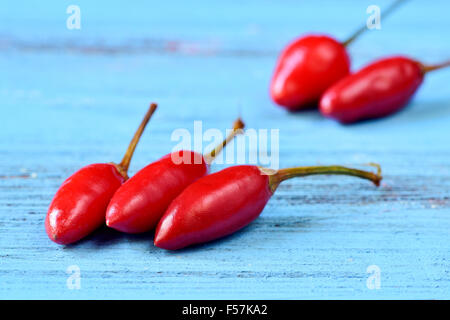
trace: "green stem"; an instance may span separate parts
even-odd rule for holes
[[[217,155],[221,152],[228,143],[238,134],[242,133],[245,126],[244,122],[239,118],[233,123],[233,128],[231,133],[224,139],[222,143],[217,146],[209,153],[204,156],[205,160],[208,164],[212,163]]]
[[[122,160],[116,167],[120,174],[126,179],[128,179],[127,173],[131,159],[134,153],[135,149],[146,126],[155,111],[157,107],[157,103],[151,103],[151,104],[141,123],[135,133],[132,139]]]
[[[346,47],[347,46],[351,43],[364,32],[368,29],[366,24],[363,25],[365,26],[360,27],[354,34],[349,37],[346,41],[342,42],[342,45]],[[403,2],[407,0],[397,0],[390,4],[392,5],[382,12],[382,17],[384,18],[386,17]]]
[[[280,183],[286,180],[296,177],[301,177],[311,175],[327,175],[331,174],[353,176],[372,181],[378,187],[382,178],[381,173],[381,167],[377,164],[371,163],[371,165],[377,168],[377,173],[370,172],[357,169],[349,168],[341,166],[334,165],[330,166],[320,166],[298,167],[293,168],[281,169],[277,171],[273,174],[269,176],[269,186],[272,192],[274,192]]]

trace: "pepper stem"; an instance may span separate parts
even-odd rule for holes
[[[422,71],[424,74],[432,71],[444,68],[450,66],[450,60],[449,60],[442,63],[435,65],[421,65]]]
[[[354,34],[349,37],[346,41],[342,42],[342,45],[345,47],[352,43],[353,41],[368,29],[366,24],[363,25],[365,26],[360,27]],[[393,12],[396,7],[406,0],[395,0],[383,13],[383,18],[387,17],[391,12]]]
[[[209,164],[213,162],[215,158],[224,148],[236,135],[242,133],[245,126],[244,122],[239,118],[238,117],[233,124],[232,132],[224,139],[222,143],[217,146],[209,153],[204,156],[205,157],[205,161]]]
[[[135,133],[132,139],[122,160],[116,167],[120,174],[126,179],[128,179],[127,173],[131,159],[134,153],[135,149],[146,126],[155,111],[157,107],[157,103],[151,103],[149,108],[142,121]]]
[[[376,173],[340,166],[335,165],[329,166],[320,166],[298,167],[293,168],[281,169],[277,171],[273,174],[269,176],[269,186],[271,191],[274,192],[280,183],[286,180],[296,177],[301,177],[311,175],[329,175],[327,174],[344,175],[353,176],[372,181],[378,187],[382,179],[381,172],[381,168],[378,164],[370,163],[370,165],[376,167],[377,171]]]

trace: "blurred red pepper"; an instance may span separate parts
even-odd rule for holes
[[[426,73],[450,65],[450,61],[436,66],[425,66],[421,63],[405,57],[398,56],[379,60],[363,68],[357,72],[344,78],[332,86],[325,92],[320,101],[320,111],[324,116],[332,118],[344,123],[351,123],[362,120],[383,117],[398,111],[405,106],[420,86]]]
[[[351,43],[362,33],[367,29],[366,23],[361,28],[356,31],[351,37],[342,43],[331,37],[326,35],[309,35],[296,39],[285,48],[278,59],[277,64],[270,85],[270,93],[274,102],[290,111],[295,111],[312,107],[316,108],[322,94],[332,85],[350,73],[350,59],[347,52],[346,47]],[[387,9],[383,11],[383,19],[398,6],[403,0],[397,0]]]

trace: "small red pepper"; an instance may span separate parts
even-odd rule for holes
[[[119,164],[111,163],[101,163],[88,165],[71,175],[61,186],[56,193],[49,207],[45,222],[46,231],[50,239],[59,244],[69,244],[77,241],[83,238],[102,225],[105,221],[105,213],[108,204],[114,194],[124,181],[128,179],[127,172],[133,154],[137,144],[146,126],[157,106],[155,103],[151,105],[135,134],[122,160]]]
[[[295,111],[315,106],[321,95],[327,88],[337,81],[349,74],[350,70],[350,60],[344,45],[329,36],[321,35],[309,35],[295,40],[286,47],[279,58],[270,85],[270,93],[274,102],[290,111]]]
[[[357,72],[344,78],[332,86],[325,92],[320,101],[320,111],[323,115],[337,120],[342,123],[351,123],[363,120],[383,117],[393,113],[399,110],[405,106],[422,83],[424,76],[427,72],[441,68],[450,65],[450,61],[440,65],[432,66],[425,66],[421,63],[405,57],[398,56],[379,60],[363,68]]]
[[[338,166],[297,167],[275,171],[248,165],[231,167],[204,177],[187,187],[171,204],[160,221],[156,230],[154,244],[158,247],[170,250],[175,250],[191,245],[210,241],[230,234],[242,228],[258,217],[281,182],[291,178],[310,175],[329,174],[349,175],[370,180],[378,186],[382,178],[380,166],[376,165],[379,171],[375,174],[370,172]]]
[[[324,91],[332,85],[349,74],[350,70],[350,60],[346,48],[351,43],[362,33],[368,28],[365,24],[347,40],[342,43],[331,37],[326,35],[309,35],[296,39],[285,48],[278,59],[277,64],[270,85],[270,93],[274,102],[290,111],[295,111],[313,107],[316,108],[320,98]],[[384,19],[396,7],[404,0],[397,0],[387,9],[383,13]]]
[[[234,123],[232,133],[217,147],[208,155],[204,156],[195,152],[184,150],[169,154],[143,168],[119,188],[111,200],[106,212],[106,224],[110,227],[123,232],[130,233],[141,233],[154,229],[159,220],[173,199],[181,193],[186,187],[208,173],[209,165],[215,157],[232,138],[244,128],[244,123],[239,119]],[[179,159],[190,159],[179,164],[174,163],[173,158],[175,156]]]

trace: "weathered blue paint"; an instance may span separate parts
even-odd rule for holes
[[[109,1],[76,1],[82,12],[82,30],[70,31],[65,28],[66,8],[73,1],[25,4],[4,0],[0,6],[0,298],[272,298],[277,299],[320,298],[450,298],[450,165],[449,161],[450,117],[450,69],[430,74],[410,106],[392,117],[351,126],[341,126],[311,111],[292,115],[273,105],[268,97],[268,83],[279,49],[293,37],[308,31],[331,32],[342,40],[365,20],[368,1],[287,1],[155,2],[143,1],[124,5]],[[194,120],[204,120],[204,127],[226,129],[239,113],[251,128],[280,128],[280,167],[321,163],[352,165],[376,161],[383,165],[385,181],[379,190],[366,182],[344,177],[314,177],[289,181],[280,187],[258,220],[237,234],[216,242],[177,252],[167,252],[153,247],[152,234],[131,236],[104,229],[78,244],[65,247],[54,244],[46,236],[43,223],[49,202],[62,181],[77,168],[93,162],[118,161],[149,101],[159,101],[160,107],[148,127],[131,164],[132,173],[169,151],[175,143],[169,139],[174,128],[192,128]],[[382,30],[369,32],[350,47],[355,68],[376,57],[394,53],[406,53],[430,63],[448,59],[450,55],[449,21],[450,3],[446,1],[411,1],[382,23]],[[68,290],[66,268],[77,264],[81,271],[81,290]],[[381,270],[381,289],[369,290],[366,285],[368,265],[377,265]],[[389,1],[379,1],[382,9]]]

